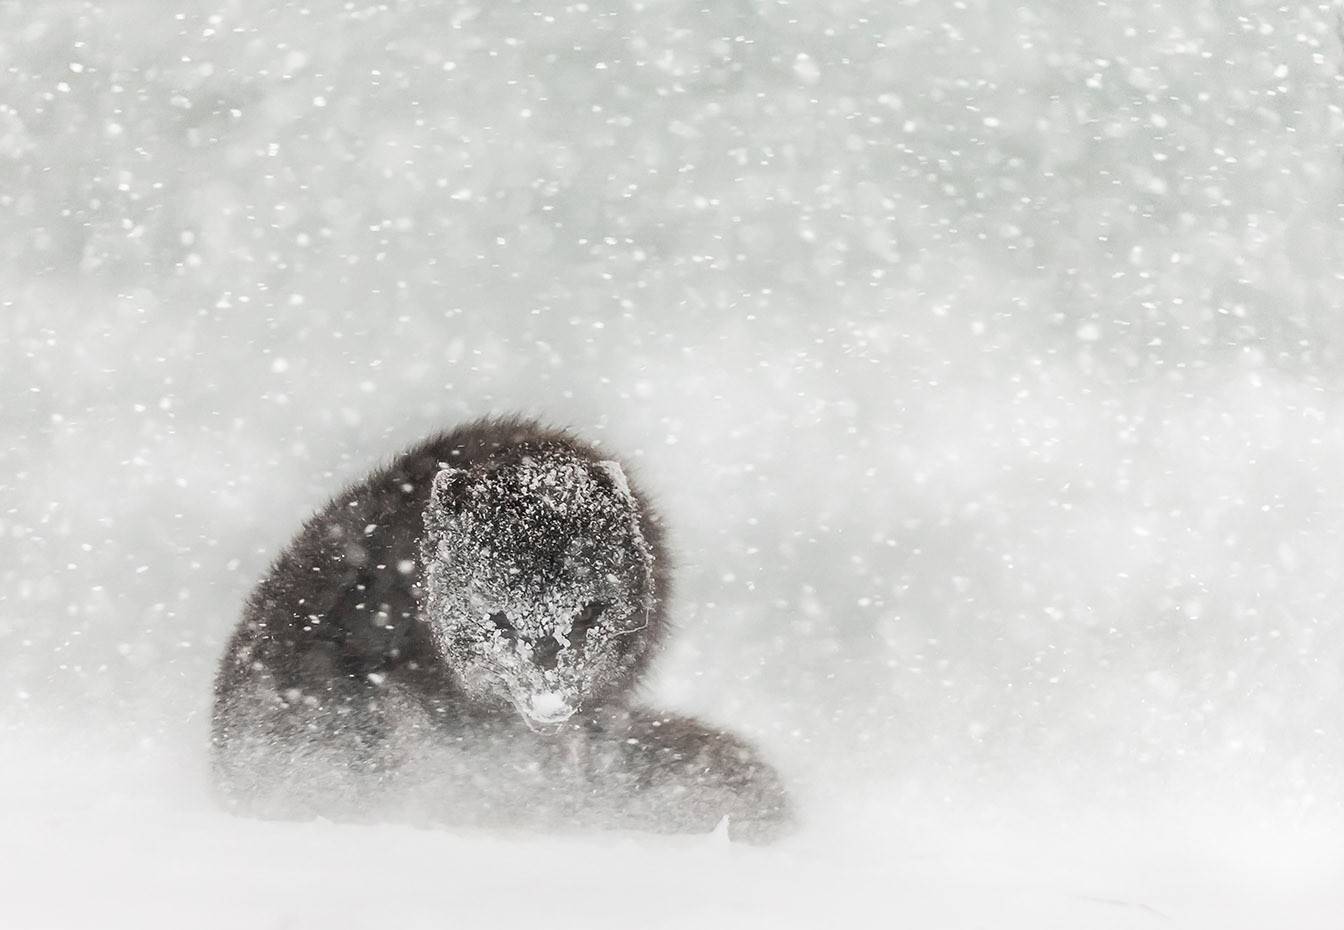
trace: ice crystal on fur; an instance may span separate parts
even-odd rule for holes
[[[617,463],[591,463],[562,448],[542,448],[518,458],[471,469],[445,467],[437,473],[425,515],[425,533],[421,541],[428,617],[436,642],[473,695],[511,702],[528,720],[544,724],[562,721],[628,671],[636,657],[623,648],[621,637],[644,628],[655,597],[652,554],[641,531],[638,509]]]

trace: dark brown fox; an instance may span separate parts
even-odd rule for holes
[[[405,820],[550,829],[622,828],[672,832],[710,831],[726,817],[731,837],[762,842],[780,834],[791,822],[791,807],[778,776],[745,741],[691,719],[642,709],[634,704],[635,689],[667,631],[668,559],[659,518],[616,461],[567,433],[518,418],[481,421],[432,437],[337,496],[304,526],[253,591],[217,676],[212,727],[213,771],[220,794],[232,808],[262,816]]]

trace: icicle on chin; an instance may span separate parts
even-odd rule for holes
[[[578,694],[569,689],[556,690],[519,688],[510,687],[507,696],[508,701],[530,729],[555,726],[569,720],[579,709]]]
[[[571,717],[575,712],[574,702],[558,691],[542,691],[531,695],[521,707],[526,717],[536,723],[550,725],[563,722]]]

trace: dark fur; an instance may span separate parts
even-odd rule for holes
[[[265,816],[401,817],[445,823],[480,823],[567,828],[624,827],[662,831],[708,831],[726,814],[734,837],[768,840],[790,822],[789,804],[777,776],[743,740],[690,719],[648,712],[631,705],[634,690],[667,627],[668,558],[657,515],[633,486],[645,538],[654,552],[657,602],[639,642],[641,657],[629,678],[551,732],[534,732],[512,707],[488,705],[467,696],[435,646],[421,613],[419,537],[433,480],[442,462],[464,468],[544,443],[560,443],[589,461],[608,458],[570,435],[518,419],[482,421],[432,437],[337,496],[304,526],[252,593],[217,676],[212,731],[215,784],[231,807]]]

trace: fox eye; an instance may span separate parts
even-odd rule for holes
[[[490,623],[507,639],[511,640],[517,638],[517,631],[509,621],[505,613],[501,611],[491,614],[488,619]]]
[[[593,627],[605,612],[608,605],[602,601],[591,601],[573,619],[569,636],[571,643],[581,641],[589,630]]]

